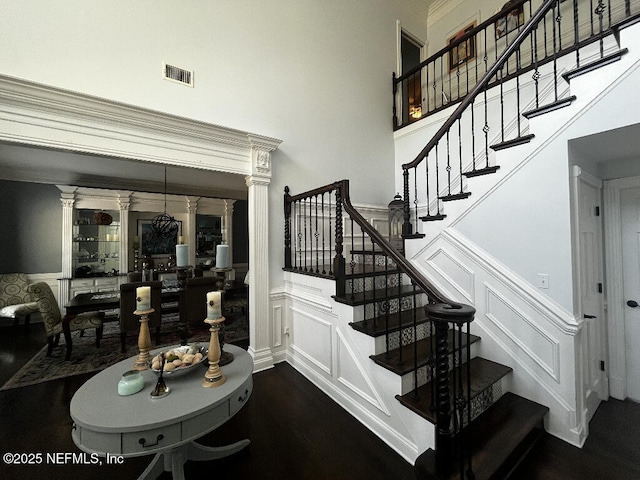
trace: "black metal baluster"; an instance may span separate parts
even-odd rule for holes
[[[458,150],[459,157],[460,189],[460,194],[463,194],[463,165],[462,141],[462,136],[461,117],[457,120],[458,126],[458,141],[459,145]]]
[[[355,243],[354,234],[354,223],[353,218],[350,217],[350,226],[351,248],[349,257],[350,259],[349,266],[350,264],[351,280],[351,301],[355,300],[355,279],[354,272],[355,268],[354,253],[354,241]]]
[[[321,230],[322,234],[322,274],[325,276],[326,272],[325,251],[326,253],[325,236],[326,227],[325,222],[325,201],[324,203],[325,196],[325,192],[322,193],[321,202],[322,228]]]
[[[452,195],[451,188],[451,174],[450,151],[450,131],[448,130],[446,134],[447,166],[446,168],[447,174],[448,191],[448,195]]]
[[[557,101],[558,99],[558,85],[557,54],[558,52],[557,47],[556,24],[556,8],[557,2],[552,9],[554,22],[553,20],[553,68],[554,76],[553,74],[554,80],[553,79],[554,87],[554,100]]]
[[[504,87],[503,74],[502,69],[499,70],[500,92],[500,111],[501,133],[501,141],[504,142],[505,140],[505,133],[504,110]]]
[[[485,165],[488,169],[489,165],[489,135],[490,127],[488,123],[488,111],[487,86],[485,86],[484,91],[484,124],[483,129],[485,145],[484,152],[485,150]]]
[[[441,215],[440,204],[441,204],[439,196],[440,196],[440,188],[439,165],[439,153],[438,155],[439,147],[439,142],[435,147],[435,156],[436,158],[435,162],[436,172],[436,192],[435,199],[437,206],[437,215]]]
[[[318,206],[318,195],[315,195],[314,199],[315,201],[315,232],[314,232],[316,252],[315,269],[315,273],[320,273],[319,264],[319,229]]]
[[[521,102],[520,79],[520,75],[516,75],[516,110],[517,132],[518,139],[521,135]],[[518,71],[520,68],[520,48],[515,52],[516,63],[516,67]]]
[[[604,30],[604,13],[606,9],[604,3],[600,0],[596,8],[595,12],[598,16],[599,28],[599,34],[600,38],[599,41],[600,53],[600,57],[603,58],[604,56],[604,36],[602,35]]]
[[[575,49],[576,57],[576,67],[580,68],[580,48],[577,48],[579,44],[580,40],[579,29],[579,17],[578,0],[573,0],[573,4],[574,36],[574,43],[576,47]]]

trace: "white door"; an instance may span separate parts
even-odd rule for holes
[[[602,182],[582,173],[578,179],[577,191],[578,199],[578,215],[580,286],[580,297],[584,323],[581,336],[582,380],[585,396],[586,421],[588,422],[595,412],[601,400],[606,400],[608,396],[607,378],[604,369],[606,339],[603,309],[603,270],[602,225],[600,213]]]
[[[626,380],[628,397],[640,403],[640,349],[639,345],[640,339],[640,307],[632,307],[627,304],[631,301],[640,304],[640,188],[622,190],[620,198],[621,206],[623,273],[624,293],[625,311],[625,342],[627,374]]]

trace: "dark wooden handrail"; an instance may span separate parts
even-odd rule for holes
[[[429,142],[416,157],[412,162],[402,165],[403,170],[408,170],[419,165],[428,154],[444,136],[447,132],[461,116],[488,84],[491,78],[502,68],[509,58],[519,47],[552,7],[557,3],[557,0],[546,0],[543,4],[523,27],[512,43],[508,46],[495,63],[487,71],[466,97],[462,101]]]

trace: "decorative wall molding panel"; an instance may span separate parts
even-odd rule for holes
[[[582,425],[576,424],[575,399],[575,373],[574,344],[580,328],[571,314],[484,252],[454,229],[446,229],[426,245],[413,251],[409,242],[407,255],[437,287],[459,301],[472,304],[476,309],[475,319],[471,326],[473,333],[481,337],[478,354],[483,357],[510,366],[514,369],[512,385],[508,388],[516,393],[548,406],[550,410],[548,430],[557,436],[577,445],[583,441]]]
[[[376,340],[352,329],[349,323],[355,320],[354,309],[334,301],[331,296],[335,291],[335,281],[317,277],[285,272],[285,300],[279,299],[277,303],[286,305],[286,318],[283,322],[287,340],[287,361],[408,461],[413,463],[421,452],[433,446],[433,425],[400,404],[395,397],[401,390],[401,378],[372,362],[369,356],[376,353]]]

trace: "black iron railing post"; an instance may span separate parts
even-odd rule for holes
[[[336,208],[335,231],[335,256],[333,260],[333,269],[336,280],[336,295],[340,296],[344,296],[346,291],[346,266],[345,259],[343,255],[343,215],[342,211],[343,199],[343,192],[348,186],[348,181],[344,180],[336,189]]]
[[[285,223],[284,232],[284,268],[291,268],[292,266],[291,237],[290,223],[291,215],[291,197],[289,193],[289,187],[285,185],[284,204]]]
[[[436,466],[439,475],[446,475],[458,468],[467,467],[469,478],[473,478],[469,440],[471,438],[470,427],[468,424],[465,438],[460,438],[460,432],[462,428],[462,422],[452,422],[453,418],[462,418],[462,411],[470,411],[471,407],[470,393],[468,389],[463,401],[455,401],[450,390],[456,386],[451,384],[449,358],[453,352],[449,347],[449,325],[454,324],[459,327],[474,320],[475,309],[471,306],[459,304],[454,305],[439,303],[425,306],[425,312],[434,325],[436,350],[435,364],[436,436],[435,440]],[[470,349],[470,344],[468,340],[465,348]],[[457,348],[462,348],[460,341]]]
[[[404,205],[403,210],[404,220],[403,224],[402,231],[403,236],[412,234],[413,230],[411,222],[411,211],[410,207],[409,194],[409,172],[406,168],[403,173],[403,194],[404,192],[403,199]]]

